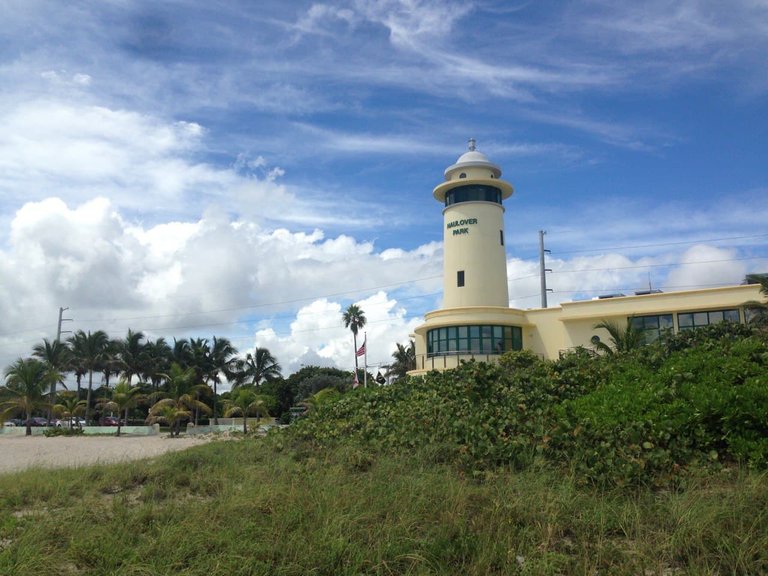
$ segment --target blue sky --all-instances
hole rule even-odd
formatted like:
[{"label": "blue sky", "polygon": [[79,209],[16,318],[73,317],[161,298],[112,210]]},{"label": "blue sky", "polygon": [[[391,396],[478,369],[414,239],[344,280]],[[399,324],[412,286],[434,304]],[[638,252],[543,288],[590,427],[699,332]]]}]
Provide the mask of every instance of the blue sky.
[{"label": "blue sky", "polygon": [[304,364],[352,366],[351,336],[340,323],[340,310],[359,302],[369,318],[370,363],[384,363],[428,311],[441,306],[442,210],[430,193],[472,137],[516,188],[505,212],[511,306],[538,306],[538,229],[548,230],[550,303],[649,286],[670,290],[739,283],[747,272],[768,271],[768,59],[768,5],[764,0],[611,2],[467,2],[396,0],[334,2],[76,1],[7,0],[0,5],[0,261],[0,365],[6,365],[44,337],[54,338],[58,307],[69,307],[67,329],[103,329],[116,338],[131,328],[155,338],[228,336],[244,352],[256,346],[269,346],[289,373]]}]

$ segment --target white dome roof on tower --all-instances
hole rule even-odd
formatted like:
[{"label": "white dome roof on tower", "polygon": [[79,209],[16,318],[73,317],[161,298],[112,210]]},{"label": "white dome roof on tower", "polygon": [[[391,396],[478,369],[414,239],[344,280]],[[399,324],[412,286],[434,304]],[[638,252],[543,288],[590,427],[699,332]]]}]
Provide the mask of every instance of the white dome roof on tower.
[{"label": "white dome roof on tower", "polygon": [[450,179],[450,174],[459,169],[472,167],[485,168],[489,168],[493,173],[495,178],[501,177],[501,169],[493,163],[482,153],[475,149],[476,144],[474,139],[469,139],[469,150],[460,156],[456,163],[446,169],[445,174],[446,180]]},{"label": "white dome roof on tower", "polygon": [[486,156],[482,153],[475,150],[471,150],[461,155],[457,160],[456,165],[472,162],[473,164],[480,163],[486,163],[490,164],[490,162]]}]

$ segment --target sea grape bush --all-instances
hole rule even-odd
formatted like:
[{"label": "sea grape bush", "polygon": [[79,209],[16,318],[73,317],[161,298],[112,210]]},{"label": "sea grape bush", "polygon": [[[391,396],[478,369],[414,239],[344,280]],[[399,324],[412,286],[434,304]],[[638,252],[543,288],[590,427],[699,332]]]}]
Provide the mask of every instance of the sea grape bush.
[{"label": "sea grape bush", "polygon": [[348,393],[335,402],[317,406],[307,419],[291,428],[291,436],[316,446],[349,445],[357,449],[402,451],[432,449],[439,457],[475,471],[501,465],[522,470],[537,461],[572,470],[585,482],[608,485],[665,484],[677,478],[693,462],[718,465],[727,461],[739,461],[756,468],[768,468],[768,340],[765,333],[747,327],[722,325],[672,337],[634,352],[602,357],[584,349],[573,350],[556,361],[546,361],[529,352],[509,352],[496,364],[469,362],[452,371],[401,380],[394,385]]}]

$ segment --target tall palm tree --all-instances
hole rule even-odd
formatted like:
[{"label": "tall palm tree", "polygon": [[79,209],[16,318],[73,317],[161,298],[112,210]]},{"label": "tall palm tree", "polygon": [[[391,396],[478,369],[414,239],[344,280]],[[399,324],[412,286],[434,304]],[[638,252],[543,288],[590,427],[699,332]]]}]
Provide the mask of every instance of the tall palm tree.
[{"label": "tall palm tree", "polygon": [[234,375],[235,380],[233,384],[233,389],[245,384],[258,387],[263,381],[270,381],[282,377],[280,364],[267,348],[257,347],[252,354],[247,353],[245,358],[239,360],[236,364],[236,372]]},{"label": "tall palm tree", "polygon": [[35,358],[20,358],[5,370],[6,384],[1,390],[3,400],[0,404],[0,413],[4,417],[18,413],[22,413],[26,421],[26,435],[31,436],[31,417],[34,410],[48,407],[45,397],[50,383],[58,380],[60,376],[56,371],[52,370],[43,362]]},{"label": "tall palm tree", "polygon": [[141,376],[145,370],[145,367],[148,361],[146,344],[142,342],[144,335],[142,332],[133,332],[130,328],[125,338],[118,342],[118,364],[123,378],[131,385],[134,376]]},{"label": "tall palm tree", "polygon": [[218,338],[214,335],[209,356],[209,370],[208,377],[213,383],[213,411],[214,425],[218,425],[217,408],[217,387],[220,382],[222,374],[229,379],[233,373],[233,369],[236,361],[237,350],[227,338]]},{"label": "tall palm tree", "polygon": [[183,338],[178,340],[174,338],[174,342],[171,351],[171,362],[175,362],[181,366],[188,366],[190,361],[191,353],[190,343],[189,340]]},{"label": "tall palm tree", "polygon": [[198,383],[204,382],[210,371],[210,346],[207,339],[203,338],[191,338],[189,344],[186,366],[194,369],[196,377]]},{"label": "tall palm tree", "polygon": [[148,340],[145,346],[145,351],[146,361],[143,367],[142,377],[145,382],[148,381],[152,383],[153,390],[157,391],[165,373],[169,370],[173,351],[164,338],[161,337],[153,342]]},{"label": "tall palm tree", "polygon": [[225,401],[225,417],[230,417],[243,416],[243,433],[247,434],[247,419],[248,415],[255,415],[259,418],[268,415],[267,404],[267,399],[251,388],[241,388],[234,391],[229,399]]},{"label": "tall palm tree", "polygon": [[[56,399],[56,388],[58,384],[64,385],[64,376],[69,367],[70,359],[70,351],[68,347],[59,340],[50,341],[44,337],[42,344],[37,344],[33,347],[33,351],[32,355],[47,365],[49,369],[60,373],[60,378],[51,382],[51,386],[49,400],[49,405],[52,407]],[[48,416],[49,425],[53,414],[49,409]]]},{"label": "tall palm tree", "polygon": [[109,338],[105,332],[100,330],[92,333],[89,330],[87,333],[82,330],[78,330],[68,341],[70,344],[75,361],[88,373],[88,390],[86,400],[85,420],[89,421],[91,398],[93,383],[93,372],[101,367],[101,363],[104,357],[109,342]]},{"label": "tall palm tree", "polygon": [[362,329],[366,324],[366,319],[363,310],[355,304],[351,304],[344,312],[342,316],[345,328],[349,328],[353,334],[355,365],[355,373],[358,374],[358,358],[357,353],[358,349],[356,337],[360,329]]},{"label": "tall palm tree", "polygon": [[127,424],[128,420],[129,410],[135,407],[142,397],[142,389],[138,386],[132,386],[129,380],[122,378],[112,391],[111,398],[106,398],[102,399],[97,403],[102,410],[114,411],[118,413],[118,423],[117,436],[121,435],[121,424],[120,413],[124,412],[124,420]]},{"label": "tall palm tree", "polygon": [[642,331],[634,327],[630,320],[624,329],[620,328],[617,323],[606,320],[603,320],[592,327],[595,329],[605,329],[609,334],[611,345],[601,342],[598,337],[593,337],[593,343],[596,349],[609,355],[625,353],[640,348],[643,344],[643,335]]},{"label": "tall palm tree", "polygon": [[111,377],[119,375],[120,371],[120,361],[119,357],[120,347],[120,340],[108,339],[107,343],[104,350],[99,363],[101,371],[103,375],[102,381],[104,386],[108,389],[110,385]]},{"label": "tall palm tree", "polygon": [[415,341],[410,339],[407,347],[399,343],[396,344],[396,350],[392,353],[393,363],[387,366],[387,376],[392,376],[398,379],[406,377],[407,372],[416,368]]},{"label": "tall palm tree", "polygon": [[184,368],[174,362],[165,378],[168,391],[168,397],[158,400],[149,410],[149,422],[155,422],[160,421],[168,424],[171,428],[171,436],[179,437],[181,422],[193,418],[193,410],[197,409],[206,413],[210,413],[210,407],[197,399],[197,388],[206,385],[198,383],[194,367]]}]

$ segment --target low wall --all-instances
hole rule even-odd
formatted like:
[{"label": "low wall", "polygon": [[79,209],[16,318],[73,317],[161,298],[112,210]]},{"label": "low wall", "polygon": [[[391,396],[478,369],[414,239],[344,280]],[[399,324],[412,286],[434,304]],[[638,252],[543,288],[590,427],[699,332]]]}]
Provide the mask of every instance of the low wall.
[{"label": "low wall", "polygon": [[211,434],[231,432],[242,432],[243,428],[242,424],[221,424],[217,425],[201,426],[188,425],[186,429],[186,434],[190,436],[206,434]]},{"label": "low wall", "polygon": [[[159,435],[160,431],[159,423],[149,426],[121,426],[121,435],[140,436],[152,436]],[[84,426],[82,429],[84,435],[116,435],[117,431],[117,426]],[[4,426],[0,428],[0,435],[9,436],[24,436],[26,433],[26,426],[18,426],[12,427]],[[48,427],[31,427],[32,436],[37,436],[44,435]]]},{"label": "low wall", "polygon": [[[219,419],[220,424],[216,425],[200,426],[195,426],[192,424],[188,424],[186,430],[187,435],[192,436],[206,434],[211,434],[233,432],[243,432],[243,424],[242,419],[230,419],[231,422],[221,424],[222,419]],[[247,429],[251,431],[258,426],[258,432],[264,433],[275,424],[273,419],[263,419],[259,420],[249,418],[247,424]]]}]

